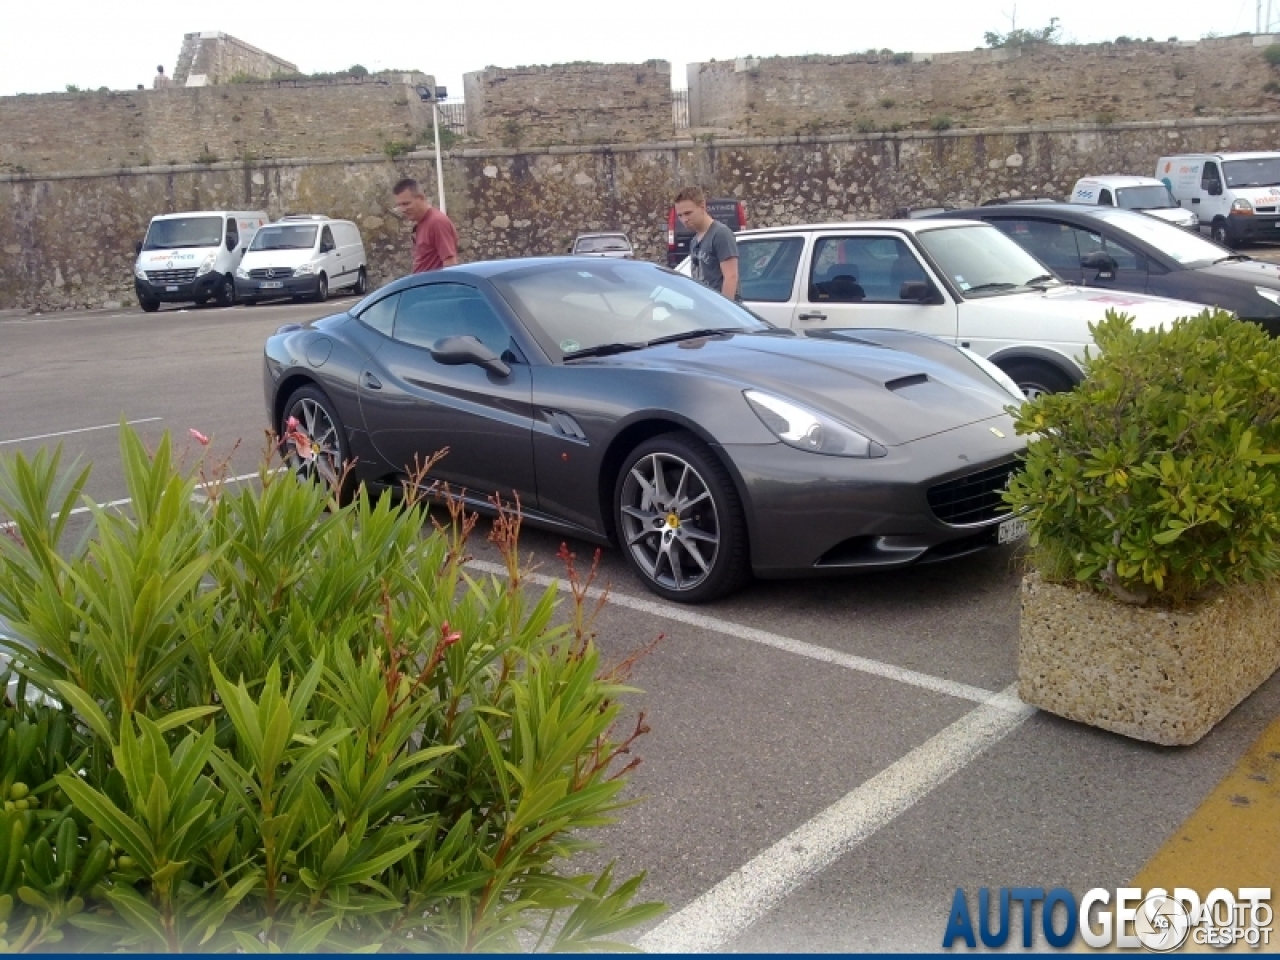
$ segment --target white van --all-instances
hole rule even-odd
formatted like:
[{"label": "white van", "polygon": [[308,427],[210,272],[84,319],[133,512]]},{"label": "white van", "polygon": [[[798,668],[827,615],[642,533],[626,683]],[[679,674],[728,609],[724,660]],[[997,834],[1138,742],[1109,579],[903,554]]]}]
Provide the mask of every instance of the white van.
[{"label": "white van", "polygon": [[1199,219],[1193,211],[1181,208],[1166,184],[1155,178],[1132,175],[1108,175],[1083,178],[1077,181],[1068,200],[1072,203],[1117,207],[1139,211],[1180,227],[1198,231]]},{"label": "white van", "polygon": [[318,215],[290,215],[259,230],[235,274],[236,293],[242,302],[250,306],[259,300],[287,296],[325,301],[331,291],[349,287],[357,296],[367,292],[367,265],[365,249],[358,229],[354,223]]},{"label": "white van", "polygon": [[1213,240],[1226,246],[1234,246],[1244,241],[1280,239],[1280,152],[1200,154],[1160,157],[1154,174],[1166,184],[1181,206],[1197,213],[1201,225],[1208,225]]},{"label": "white van", "polygon": [[258,229],[269,221],[265,211],[202,211],[159,215],[151,220],[144,240],[137,244],[137,257],[134,268],[136,292],[140,306],[146,312],[156,312],[162,302],[182,302],[202,304],[213,298],[222,306],[231,306],[235,299],[234,273]]}]

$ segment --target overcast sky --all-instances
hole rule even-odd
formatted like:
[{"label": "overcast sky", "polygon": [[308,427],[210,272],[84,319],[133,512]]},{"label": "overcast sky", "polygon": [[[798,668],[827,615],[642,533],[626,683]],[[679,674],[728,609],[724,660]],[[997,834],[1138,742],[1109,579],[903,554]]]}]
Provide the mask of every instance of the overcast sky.
[{"label": "overcast sky", "polygon": [[[688,2],[620,0],[474,0],[444,3],[361,0],[282,3],[275,0],[223,0],[193,5],[94,0],[11,0],[0,37],[0,95],[62,91],[65,87],[127,89],[150,83],[158,63],[172,74],[185,32],[221,31],[297,64],[303,72],[334,71],[359,63],[370,69],[414,69],[434,74],[452,97],[461,97],[461,75],[488,65],[511,66],[577,61],[630,62],[659,59],[671,61],[676,88],[685,86],[685,63],[752,55],[842,54],[887,47],[898,51],[941,52],[981,47],[986,30],[1008,31],[1013,0],[835,0],[801,3],[778,0],[727,0]],[[1058,16],[1066,39],[1084,43],[1130,37],[1189,40],[1255,30],[1256,0],[1165,0],[1020,0],[1015,7],[1018,27],[1037,28]],[[1274,22],[1280,23],[1280,0],[1274,0]]]}]

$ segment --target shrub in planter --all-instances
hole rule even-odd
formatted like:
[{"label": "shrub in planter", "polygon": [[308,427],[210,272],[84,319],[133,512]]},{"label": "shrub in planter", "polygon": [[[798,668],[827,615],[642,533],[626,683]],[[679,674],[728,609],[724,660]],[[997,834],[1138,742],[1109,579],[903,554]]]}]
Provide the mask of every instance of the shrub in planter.
[{"label": "shrub in planter", "polygon": [[[1135,330],[1124,316],[1111,313],[1092,330],[1100,353],[1087,360],[1085,381],[1072,392],[1045,396],[1020,408],[1018,431],[1032,435],[1023,472],[1014,479],[1006,498],[1030,520],[1031,560],[1036,572],[1024,585],[1020,682],[1023,697],[1050,710],[1139,736],[1154,724],[1160,742],[1184,742],[1201,734],[1275,670],[1280,656],[1280,621],[1276,621],[1276,574],[1280,567],[1280,341],[1222,311],[1207,311],[1156,331]],[[1136,677],[1149,679],[1151,688],[1137,691],[1122,681]],[[1202,634],[1209,647],[1196,653],[1191,640]],[[1126,605],[1146,605],[1141,614],[1121,612]]]},{"label": "shrub in planter", "polygon": [[423,504],[358,496],[344,507],[324,488],[264,469],[255,485],[209,484],[194,498],[200,468],[180,469],[167,435],[152,454],[124,428],[121,445],[130,505],[126,512],[92,508],[90,530],[76,547],[62,542],[88,472],[63,473],[55,454],[0,461],[0,510],[13,524],[0,529],[0,646],[42,700],[31,701],[20,688],[0,703],[0,787],[22,800],[0,814],[0,933],[8,947],[145,951],[484,950],[608,948],[615,932],[654,916],[660,906],[631,903],[642,877],[615,882],[610,869],[576,872],[572,856],[590,846],[584,832],[613,819],[643,717],[618,734],[627,667],[604,668],[592,637],[584,590],[576,589],[570,615],[556,619],[557,592],[527,593],[517,553],[519,516],[505,510],[493,527],[508,577],[472,577],[463,564],[473,518],[457,510],[434,528]]}]

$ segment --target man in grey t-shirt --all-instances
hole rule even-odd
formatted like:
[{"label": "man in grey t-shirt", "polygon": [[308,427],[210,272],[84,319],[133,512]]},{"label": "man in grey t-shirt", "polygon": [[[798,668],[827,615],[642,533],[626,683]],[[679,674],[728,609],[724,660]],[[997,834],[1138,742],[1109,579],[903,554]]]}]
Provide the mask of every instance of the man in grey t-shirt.
[{"label": "man in grey t-shirt", "polygon": [[683,188],[675,198],[676,211],[682,222],[696,232],[690,243],[691,273],[693,279],[733,300],[739,300],[739,256],[735,237],[732,230],[725,224],[712,218],[707,210],[705,195],[701,189],[695,186]]}]

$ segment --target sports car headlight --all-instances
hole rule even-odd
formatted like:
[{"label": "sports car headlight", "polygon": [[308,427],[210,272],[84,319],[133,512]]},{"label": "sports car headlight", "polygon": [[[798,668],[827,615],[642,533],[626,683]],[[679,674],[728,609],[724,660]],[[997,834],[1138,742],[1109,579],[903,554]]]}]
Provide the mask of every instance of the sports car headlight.
[{"label": "sports car headlight", "polygon": [[213,268],[216,262],[216,254],[208,254],[197,270],[197,276],[202,276],[210,272]]},{"label": "sports car headlight", "polygon": [[960,347],[959,349],[987,375],[1014,397],[1019,406],[1026,401],[1026,396],[1013,380],[1006,373],[993,363],[968,348]]},{"label": "sports car headlight", "polygon": [[878,444],[849,427],[827,416],[809,410],[787,400],[754,390],[746,390],[744,395],[748,403],[767,428],[783,442],[798,449],[821,454],[864,458],[885,456],[887,451]]},{"label": "sports car headlight", "polygon": [[311,263],[305,263],[293,269],[293,276],[297,277],[313,275],[316,269],[315,264]]},{"label": "sports car headlight", "polygon": [[1280,290],[1266,288],[1259,286],[1255,286],[1255,292],[1260,296],[1276,305],[1280,305]]}]

